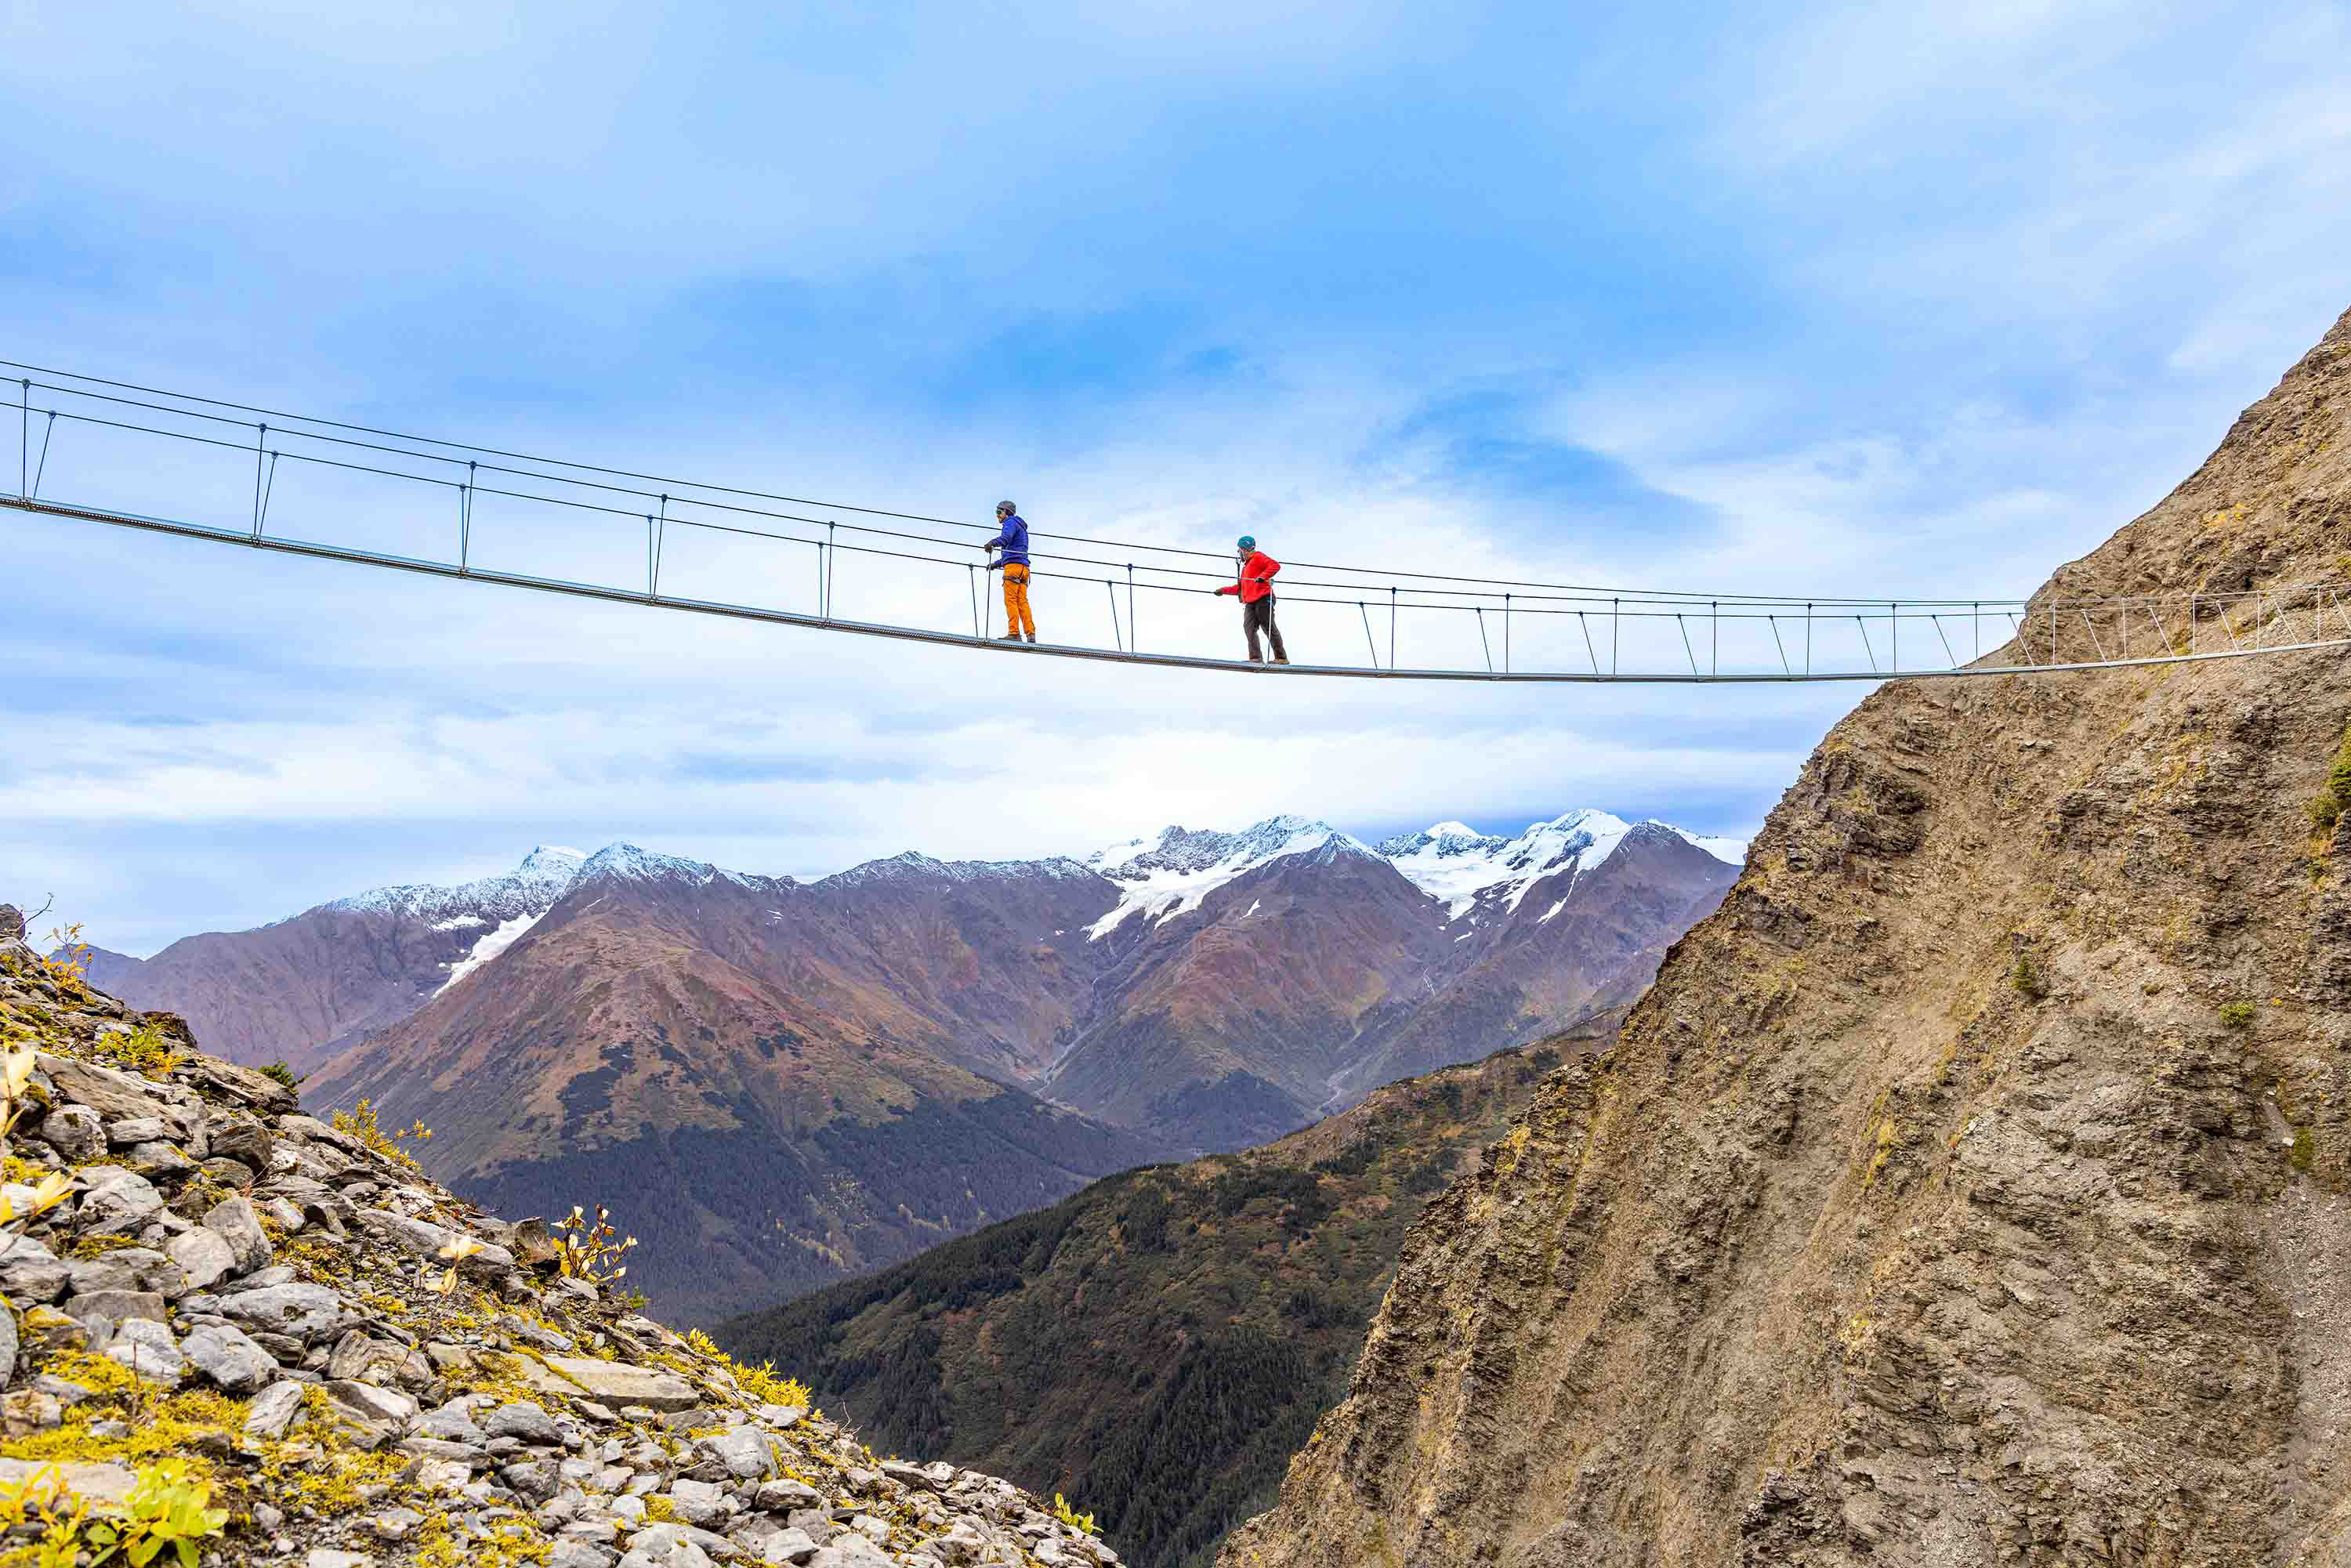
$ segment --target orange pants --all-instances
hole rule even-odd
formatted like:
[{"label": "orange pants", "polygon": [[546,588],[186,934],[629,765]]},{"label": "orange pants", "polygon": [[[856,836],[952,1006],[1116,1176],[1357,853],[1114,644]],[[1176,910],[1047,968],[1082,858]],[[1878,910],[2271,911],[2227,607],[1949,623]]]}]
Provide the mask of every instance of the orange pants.
[{"label": "orange pants", "polygon": [[1032,638],[1037,632],[1029,601],[1028,588],[1030,574],[1029,566],[1015,563],[1002,567],[1002,589],[1007,618],[1007,634],[1024,632]]}]

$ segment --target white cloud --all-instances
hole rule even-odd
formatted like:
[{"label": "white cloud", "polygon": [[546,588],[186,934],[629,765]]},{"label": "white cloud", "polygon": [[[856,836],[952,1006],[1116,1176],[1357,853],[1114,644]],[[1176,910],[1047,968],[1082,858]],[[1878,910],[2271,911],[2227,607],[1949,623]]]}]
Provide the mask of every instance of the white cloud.
[{"label": "white cloud", "polygon": [[[0,15],[0,73],[29,146],[0,173],[0,352],[511,446],[977,520],[1008,489],[1040,528],[1219,549],[1251,530],[1283,557],[1727,591],[2024,592],[2178,480],[2335,313],[2351,230],[2342,12],[2307,4],[2231,16],[2038,5],[1666,24],[1508,7],[924,8],[876,16],[418,7],[318,24],[299,7],[249,5],[158,16],[132,37],[98,11],[20,6]],[[405,580],[53,523],[11,522],[0,862],[115,929],[151,935],[267,917],[372,881],[492,870],[543,832],[633,839],[747,868],[818,873],[876,853],[1077,850],[1171,821],[1231,825],[1288,809],[1367,829],[1452,816],[1502,822],[1584,804],[1745,832],[1854,688],[1805,692],[1360,687],[1019,663]],[[138,509],[235,521],[251,503],[241,456],[142,455],[79,427],[59,437],[51,488]],[[392,503],[319,475],[280,480],[272,528],[417,551],[445,547],[455,508]],[[641,524],[485,506],[486,557],[626,580],[643,566]],[[664,561],[670,589],[804,607],[811,560],[798,548],[676,535]],[[842,614],[967,618],[967,572],[914,588],[844,559]],[[1144,601],[1144,645],[1221,651],[1238,641],[1228,602]],[[1623,479],[1522,484],[1480,441],[1621,465]],[[1299,600],[1283,615],[1301,654],[1359,653],[1363,617]],[[1107,596],[1093,582],[1039,586],[1048,632],[1108,637]],[[1517,617],[1518,661],[1580,662],[1583,623]],[[1474,622],[1405,627],[1406,662],[1481,659]],[[1679,661],[1684,625],[1639,626],[1627,655]]]}]

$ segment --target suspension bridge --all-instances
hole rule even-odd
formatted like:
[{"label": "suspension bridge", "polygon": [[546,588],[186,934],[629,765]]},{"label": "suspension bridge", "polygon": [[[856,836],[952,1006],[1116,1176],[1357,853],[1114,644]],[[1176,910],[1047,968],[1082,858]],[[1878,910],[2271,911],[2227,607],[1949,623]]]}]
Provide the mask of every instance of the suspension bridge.
[{"label": "suspension bridge", "polygon": [[1286,559],[1277,585],[1280,619],[1293,648],[1317,650],[1315,661],[1267,666],[1200,650],[1238,644],[1238,612],[1214,591],[1235,576],[1227,553],[1031,529],[1032,594],[1050,641],[1020,644],[994,636],[994,584],[976,547],[993,525],[823,502],[396,432],[0,360],[19,392],[20,484],[0,505],[40,519],[96,524],[384,570],[720,617],[1005,653],[1274,675],[1523,683],[1648,684],[1865,681],[2056,673],[2202,661],[2351,645],[2351,602],[2335,584],[2181,596],[2066,600],[1797,597],[1623,589]]}]

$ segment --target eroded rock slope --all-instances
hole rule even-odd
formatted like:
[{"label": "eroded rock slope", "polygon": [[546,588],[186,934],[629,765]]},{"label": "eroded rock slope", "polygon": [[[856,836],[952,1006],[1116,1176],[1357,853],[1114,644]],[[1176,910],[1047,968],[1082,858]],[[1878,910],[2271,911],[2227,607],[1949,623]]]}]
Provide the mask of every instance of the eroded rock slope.
[{"label": "eroded rock slope", "polygon": [[766,1369],[746,1368],[636,1312],[609,1274],[619,1260],[566,1259],[562,1227],[495,1220],[422,1176],[396,1142],[366,1123],[334,1126],[301,1114],[293,1092],[267,1076],[198,1053],[176,1015],[136,1012],[33,953],[14,910],[0,906],[0,1025],[6,1207],[0,1228],[0,1562],[63,1565],[120,1548],[131,1561],[225,1563],[381,1568],[705,1568],[712,1563],[917,1568],[983,1564],[1114,1565],[1107,1545],[1007,1482],[956,1468],[878,1458],[809,1406],[806,1389]]},{"label": "eroded rock slope", "polygon": [[[2305,807],[2325,786],[2351,714],[2351,654],[2336,650],[2095,674],[1897,684],[1877,691],[1824,739],[1772,816],[1722,909],[1677,946],[1611,1053],[1560,1069],[1482,1172],[1451,1189],[1417,1225],[1350,1387],[1293,1464],[1280,1505],[1228,1543],[1227,1568],[1797,1564],[2328,1564],[2351,1561],[2351,828],[2315,829]],[[2179,490],[2045,587],[2039,601],[2345,585],[2351,573],[2351,316],[2346,316]],[[2305,621],[2314,601],[2290,592],[2271,602]]]}]

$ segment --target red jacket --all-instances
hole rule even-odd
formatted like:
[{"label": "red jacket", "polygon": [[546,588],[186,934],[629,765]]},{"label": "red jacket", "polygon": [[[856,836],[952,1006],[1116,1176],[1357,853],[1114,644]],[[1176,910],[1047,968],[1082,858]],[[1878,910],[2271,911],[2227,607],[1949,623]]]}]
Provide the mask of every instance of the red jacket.
[{"label": "red jacket", "polygon": [[1238,594],[1242,603],[1247,604],[1269,596],[1272,591],[1271,579],[1280,570],[1280,563],[1261,550],[1253,552],[1242,568],[1238,582],[1215,591],[1219,594]]}]

